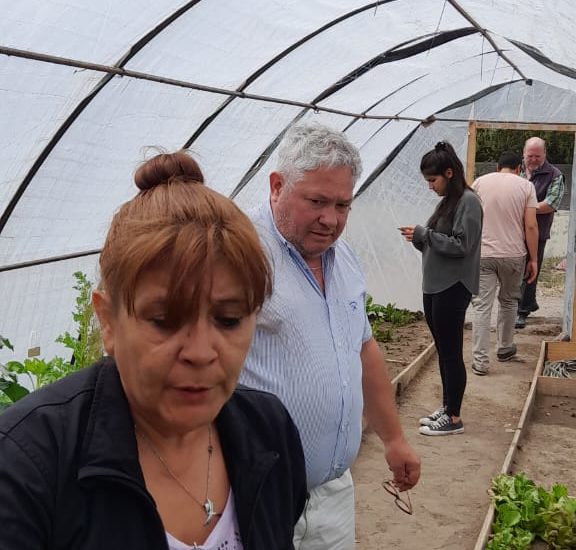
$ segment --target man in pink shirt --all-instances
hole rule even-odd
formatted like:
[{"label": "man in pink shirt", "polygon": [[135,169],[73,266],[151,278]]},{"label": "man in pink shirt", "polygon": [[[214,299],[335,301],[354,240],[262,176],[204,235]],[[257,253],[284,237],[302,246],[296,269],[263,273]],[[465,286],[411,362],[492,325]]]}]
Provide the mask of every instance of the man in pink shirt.
[{"label": "man in pink shirt", "polygon": [[[479,294],[471,299],[474,311],[473,328],[473,372],[478,375],[486,375],[489,371],[490,328],[492,307],[497,288],[499,305],[497,324],[497,361],[507,361],[513,358],[517,350],[513,340],[515,321],[523,276],[531,283],[537,275],[538,226],[536,216],[537,200],[534,186],[526,179],[519,176],[522,158],[513,152],[504,152],[499,158],[496,172],[479,177],[472,186],[483,202],[484,220],[482,233]],[[526,249],[528,249],[528,260],[526,263]]]}]

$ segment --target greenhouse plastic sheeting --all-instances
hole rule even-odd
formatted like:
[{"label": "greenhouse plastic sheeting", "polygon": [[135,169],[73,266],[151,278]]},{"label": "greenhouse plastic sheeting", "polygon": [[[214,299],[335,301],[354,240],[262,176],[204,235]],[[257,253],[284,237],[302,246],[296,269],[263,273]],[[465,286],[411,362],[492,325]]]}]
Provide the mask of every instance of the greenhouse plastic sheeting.
[{"label": "greenhouse plastic sheeting", "polygon": [[[438,121],[426,128],[419,128],[415,135],[365,192],[361,193],[354,202],[347,226],[346,237],[363,261],[368,281],[368,286],[376,302],[385,303],[391,301],[413,310],[422,310],[420,254],[415,248],[398,237],[397,227],[404,225],[424,224],[432,212],[438,200],[434,194],[428,191],[428,185],[419,173],[419,160],[431,145],[443,139],[453,143],[460,157],[465,160],[468,128],[467,123],[446,122],[441,119],[469,118],[476,112],[485,120],[510,120],[510,98],[516,99],[516,121],[543,120],[551,102],[556,109],[549,112],[547,123],[576,119],[576,102],[568,100],[572,96],[566,91],[537,83],[529,89],[519,83],[465,106],[438,114]],[[571,253],[568,264],[566,287],[568,291],[565,310],[565,319],[571,318],[571,301],[574,272],[574,259]],[[575,243],[574,217],[572,215],[568,243]],[[573,182],[576,177],[576,164],[573,164]],[[576,194],[572,193],[573,202]]]},{"label": "greenhouse plastic sheeting", "polygon": [[289,126],[299,121],[324,123],[345,131],[362,155],[364,170],[356,188],[357,196],[345,234],[366,267],[369,290],[379,302],[420,309],[420,256],[398,238],[397,224],[423,222],[436,202],[418,175],[419,157],[439,139],[451,139],[465,161],[468,120],[575,124],[576,50],[572,47],[576,8],[569,0],[425,0],[384,0],[379,2],[296,0],[281,2],[266,0],[125,1],[121,2],[0,0],[0,302],[0,334],[13,340],[21,358],[33,333],[47,355],[64,352],[53,339],[71,326],[73,272],[82,268],[97,280],[97,254],[115,209],[136,192],[131,177],[137,165],[158,149],[190,148],[201,165],[208,183],[247,209],[267,199],[268,173],[274,168],[276,143]]}]

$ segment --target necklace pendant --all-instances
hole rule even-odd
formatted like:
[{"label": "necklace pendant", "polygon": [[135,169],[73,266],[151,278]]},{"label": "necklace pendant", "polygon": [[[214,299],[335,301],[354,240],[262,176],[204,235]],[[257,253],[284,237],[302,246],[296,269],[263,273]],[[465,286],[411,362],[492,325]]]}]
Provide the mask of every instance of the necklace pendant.
[{"label": "necklace pendant", "polygon": [[209,525],[213,517],[217,515],[214,511],[214,503],[208,498],[207,497],[205,501],[202,505],[206,515],[206,518],[204,522],[204,526]]}]

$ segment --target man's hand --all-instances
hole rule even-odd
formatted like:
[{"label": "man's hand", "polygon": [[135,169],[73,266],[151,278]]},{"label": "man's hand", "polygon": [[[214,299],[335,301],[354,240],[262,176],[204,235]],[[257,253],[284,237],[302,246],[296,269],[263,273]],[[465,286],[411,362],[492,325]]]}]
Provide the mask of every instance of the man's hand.
[{"label": "man's hand", "polygon": [[536,260],[529,260],[526,265],[525,274],[524,278],[528,284],[532,283],[536,279],[538,272],[538,266]]},{"label": "man's hand", "polygon": [[417,483],[420,475],[420,460],[404,437],[396,406],[393,387],[390,382],[384,358],[376,340],[372,337],[363,344],[361,353],[362,367],[362,382],[364,398],[365,413],[369,423],[385,445],[385,457],[390,469],[393,473],[393,480],[398,489],[402,491],[409,489]]},{"label": "man's hand", "polygon": [[419,458],[405,439],[402,437],[386,442],[385,458],[393,475],[394,482],[400,491],[404,491],[410,489],[416,485],[420,476],[421,463]]}]

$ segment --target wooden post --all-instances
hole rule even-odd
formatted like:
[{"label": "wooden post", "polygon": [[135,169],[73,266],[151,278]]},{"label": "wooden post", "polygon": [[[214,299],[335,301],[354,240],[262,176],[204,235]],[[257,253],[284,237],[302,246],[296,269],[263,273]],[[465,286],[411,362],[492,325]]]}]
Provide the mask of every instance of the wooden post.
[{"label": "wooden post", "polygon": [[570,341],[572,342],[576,342],[576,286],[576,281],[575,279],[572,299],[573,302],[572,307],[571,332]]},{"label": "wooden post", "polygon": [[467,157],[466,160],[466,179],[468,184],[470,185],[474,182],[475,165],[476,143],[477,130],[477,126],[475,121],[469,122],[468,131]]}]

